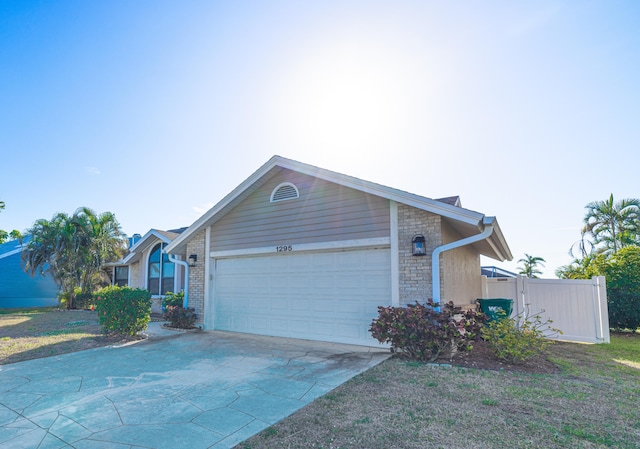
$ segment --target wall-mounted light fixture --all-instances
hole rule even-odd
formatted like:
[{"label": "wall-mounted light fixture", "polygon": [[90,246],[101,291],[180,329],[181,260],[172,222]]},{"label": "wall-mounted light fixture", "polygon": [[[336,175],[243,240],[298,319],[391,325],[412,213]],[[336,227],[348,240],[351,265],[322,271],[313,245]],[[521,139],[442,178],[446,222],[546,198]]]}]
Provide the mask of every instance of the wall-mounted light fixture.
[{"label": "wall-mounted light fixture", "polygon": [[197,260],[197,254],[192,254],[188,257],[189,261],[189,266],[191,267],[195,267]]},{"label": "wall-mounted light fixture", "polygon": [[415,235],[412,241],[412,252],[413,256],[425,256],[426,254],[426,248],[425,239],[423,235]]}]

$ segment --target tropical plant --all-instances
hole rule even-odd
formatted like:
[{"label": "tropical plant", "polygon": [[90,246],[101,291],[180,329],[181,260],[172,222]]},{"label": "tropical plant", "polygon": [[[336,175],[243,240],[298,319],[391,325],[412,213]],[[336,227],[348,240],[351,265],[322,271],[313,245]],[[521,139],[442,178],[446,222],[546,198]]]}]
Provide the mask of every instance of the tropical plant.
[{"label": "tropical plant", "polygon": [[75,212],[85,219],[90,242],[86,250],[85,257],[85,261],[81,286],[83,294],[90,294],[99,284],[108,284],[108,278],[101,268],[105,262],[118,260],[122,255],[126,248],[126,239],[114,214],[110,212],[106,212],[101,214],[97,214],[91,209],[84,207]]},{"label": "tropical plant", "polygon": [[182,307],[184,302],[184,291],[176,293],[172,292],[167,292],[162,299],[162,304],[163,310],[170,306]]},{"label": "tropical plant", "polygon": [[501,318],[488,322],[481,332],[482,337],[486,340],[496,356],[501,360],[511,363],[522,363],[542,353],[552,342],[546,338],[563,333],[559,330],[551,327],[552,320],[543,320],[539,314],[526,318],[521,315],[515,318],[507,317],[504,311],[500,311]]},{"label": "tropical plant", "polygon": [[[17,230],[13,230],[9,232],[8,232],[4,230],[0,229],[0,244],[10,240],[18,240],[22,238],[22,234]],[[1,212],[4,208],[5,210],[6,205],[4,201],[0,201],[0,210]]]},{"label": "tropical plant", "polygon": [[538,275],[543,273],[536,267],[540,266],[544,267],[544,263],[547,261],[544,258],[535,256],[531,256],[525,253],[525,258],[520,259],[518,262],[523,264],[523,267],[519,267],[519,274],[524,275],[530,278],[538,278],[537,274]]},{"label": "tropical plant", "polygon": [[587,255],[581,259],[574,259],[570,264],[562,266],[556,269],[555,273],[558,278],[565,279],[589,279],[595,276],[601,275],[599,268],[606,259],[606,255],[600,254],[602,255]]},{"label": "tropical plant", "polygon": [[479,337],[482,325],[486,319],[485,314],[471,310],[463,311],[451,302],[440,304],[435,304],[430,300],[425,304],[416,303],[405,307],[378,307],[378,318],[373,320],[370,329],[372,336],[381,343],[390,343],[392,352],[402,353],[410,358],[425,361],[432,361],[437,359],[441,354],[451,352],[455,350],[461,352],[473,349],[472,342]]},{"label": "tropical plant", "polygon": [[611,255],[600,267],[601,273],[606,277],[607,287],[608,307],[610,326],[615,329],[622,330],[626,329],[635,330],[640,327],[640,246],[631,246],[620,249],[615,255]]},{"label": "tropical plant", "polygon": [[638,238],[640,234],[640,199],[632,198],[625,199],[615,202],[612,193],[607,200],[591,202],[585,206],[587,212],[584,218],[584,226],[581,234],[592,237],[594,245],[602,245],[595,251],[607,253],[615,253],[621,248],[639,243]]},{"label": "tropical plant", "polygon": [[167,306],[166,311],[164,314],[164,318],[169,321],[171,327],[182,329],[193,329],[197,318],[197,314],[193,308],[184,308],[181,306]]},{"label": "tropical plant", "polygon": [[71,216],[64,213],[57,213],[50,221],[43,219],[37,220],[27,232],[30,237],[22,254],[25,270],[32,275],[49,273],[61,289],[67,301],[67,308],[74,308],[75,290],[78,286],[83,294],[91,293],[96,286],[102,264],[119,258],[126,245],[118,223],[113,214],[109,213],[98,215],[88,208],[80,208]]}]

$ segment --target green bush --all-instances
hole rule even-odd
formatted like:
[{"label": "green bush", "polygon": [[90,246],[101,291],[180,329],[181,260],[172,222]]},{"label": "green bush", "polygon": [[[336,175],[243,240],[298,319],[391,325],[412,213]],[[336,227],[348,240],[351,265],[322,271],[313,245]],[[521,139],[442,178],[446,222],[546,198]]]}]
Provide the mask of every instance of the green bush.
[{"label": "green bush", "polygon": [[640,327],[640,247],[624,247],[614,254],[602,265],[601,270],[606,277],[609,319],[611,328],[618,330],[623,330],[627,329],[634,330]]},{"label": "green bush", "polygon": [[197,316],[194,309],[190,308],[186,309],[180,306],[167,306],[164,316],[170,323],[170,326],[173,327],[183,329],[193,329]]},{"label": "green bush", "polygon": [[83,293],[81,287],[75,287],[73,293],[74,295],[73,302],[70,308],[69,303],[69,299],[70,291],[63,291],[58,294],[58,298],[60,306],[64,308],[83,309],[90,309],[94,302],[94,297],[92,293]]},{"label": "green bush", "polygon": [[74,307],[78,309],[91,309],[95,304],[94,295],[90,293],[83,293],[81,292],[75,295],[74,302]]},{"label": "green bush", "polygon": [[107,331],[123,335],[134,335],[141,331],[145,330],[150,320],[151,306],[151,294],[148,290],[136,289],[129,287],[110,286],[101,289],[95,293],[96,303],[95,310],[97,311],[100,323]]},{"label": "green bush", "polygon": [[390,343],[392,352],[403,353],[413,359],[425,361],[434,361],[442,354],[456,350],[462,352],[472,349],[472,342],[479,337],[480,330],[486,318],[484,314],[470,310],[463,312],[451,302],[438,305],[429,300],[425,305],[418,303],[404,307],[378,307],[379,318],[373,320],[370,329],[371,335],[381,343]]},{"label": "green bush", "polygon": [[184,291],[178,293],[168,292],[165,295],[162,300],[162,306],[163,310],[170,306],[175,306],[182,307],[184,303]]},{"label": "green bush", "polygon": [[481,331],[482,337],[486,340],[496,356],[501,360],[510,363],[522,363],[542,353],[552,342],[547,337],[563,333],[559,330],[551,327],[552,320],[543,321],[539,314],[525,319],[520,314],[517,318],[521,323],[518,327],[516,319],[507,317],[502,311],[499,318],[488,323]]}]

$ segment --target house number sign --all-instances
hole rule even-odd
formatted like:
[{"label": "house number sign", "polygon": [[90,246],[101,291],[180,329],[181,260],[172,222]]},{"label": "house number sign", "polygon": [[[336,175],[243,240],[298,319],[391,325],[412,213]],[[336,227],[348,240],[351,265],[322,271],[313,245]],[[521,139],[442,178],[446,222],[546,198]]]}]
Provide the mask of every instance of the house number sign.
[{"label": "house number sign", "polygon": [[292,245],[283,245],[279,246],[276,246],[276,252],[288,252],[293,251]]}]

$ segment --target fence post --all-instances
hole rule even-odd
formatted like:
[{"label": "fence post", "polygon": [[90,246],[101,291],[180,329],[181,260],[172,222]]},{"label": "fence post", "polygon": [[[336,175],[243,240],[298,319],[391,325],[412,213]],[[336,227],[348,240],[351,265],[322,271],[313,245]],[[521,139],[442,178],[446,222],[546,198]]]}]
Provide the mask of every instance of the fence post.
[{"label": "fence post", "polygon": [[604,343],[610,343],[610,336],[608,314],[608,307],[606,289],[606,278],[603,276],[594,276],[593,279],[594,297],[597,301],[596,307],[596,339]]},{"label": "fence post", "polygon": [[[514,307],[515,314],[519,319],[519,321],[527,319],[526,306],[528,298],[528,291],[527,284],[528,278],[520,275],[516,277],[515,288],[515,297],[516,307]],[[518,327],[523,323],[518,322]]]}]

